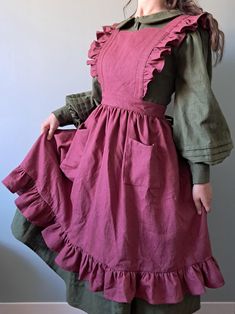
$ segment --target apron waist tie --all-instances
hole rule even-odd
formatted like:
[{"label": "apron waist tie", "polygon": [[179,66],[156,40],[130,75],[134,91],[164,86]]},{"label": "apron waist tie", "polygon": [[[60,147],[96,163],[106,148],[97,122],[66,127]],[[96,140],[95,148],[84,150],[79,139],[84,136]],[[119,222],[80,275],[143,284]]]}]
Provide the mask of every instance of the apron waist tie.
[{"label": "apron waist tie", "polygon": [[142,114],[165,119],[166,117],[165,115],[166,107],[165,105],[159,104],[152,102],[135,99],[131,98],[130,100],[127,99],[122,96],[122,99],[118,99],[116,96],[111,98],[107,97],[102,97],[101,105],[109,107],[114,107],[124,109]]}]

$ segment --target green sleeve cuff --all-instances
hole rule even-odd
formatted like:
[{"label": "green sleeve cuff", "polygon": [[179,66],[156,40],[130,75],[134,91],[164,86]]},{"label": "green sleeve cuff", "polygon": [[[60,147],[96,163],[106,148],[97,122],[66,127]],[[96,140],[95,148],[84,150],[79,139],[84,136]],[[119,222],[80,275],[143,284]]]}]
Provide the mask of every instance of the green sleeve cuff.
[{"label": "green sleeve cuff", "polygon": [[63,126],[68,125],[73,123],[73,120],[69,110],[67,106],[65,105],[51,112],[55,115],[58,120],[60,124],[60,126]]},{"label": "green sleeve cuff", "polygon": [[190,161],[189,162],[190,168],[192,176],[192,180],[193,184],[202,184],[210,182],[210,165],[203,163],[194,163]]}]

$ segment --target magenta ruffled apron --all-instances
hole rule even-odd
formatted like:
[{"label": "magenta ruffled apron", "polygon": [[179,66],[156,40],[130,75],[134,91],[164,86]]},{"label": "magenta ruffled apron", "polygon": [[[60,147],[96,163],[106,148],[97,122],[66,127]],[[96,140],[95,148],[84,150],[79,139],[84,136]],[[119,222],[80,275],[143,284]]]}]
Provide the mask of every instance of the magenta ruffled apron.
[{"label": "magenta ruffled apron", "polygon": [[181,44],[187,30],[195,30],[200,20],[205,25],[204,14],[198,16],[180,15],[171,21],[163,28],[146,28],[135,31],[128,31],[117,29],[113,26],[105,26],[103,32],[97,32],[97,39],[91,45],[89,53],[92,77],[97,75],[102,88],[102,102],[77,129],[56,131],[52,140],[48,141],[45,134],[40,135],[22,162],[2,181],[11,192],[19,195],[15,201],[17,206],[25,217],[42,228],[42,235],[48,247],[58,253],[54,261],[62,268],[69,271],[77,272],[78,278],[88,280],[90,291],[104,291],[104,298],[119,302],[131,302],[135,296],[153,304],[180,302],[186,293],[199,295],[205,292],[205,287],[218,288],[225,283],[219,267],[212,253],[208,231],[206,211],[202,211],[202,216],[197,214],[192,195],[192,183],[189,165],[178,153],[173,140],[172,127],[165,114],[165,106],[143,100],[155,69],[160,73],[164,65],[164,55],[171,53],[171,47]]}]

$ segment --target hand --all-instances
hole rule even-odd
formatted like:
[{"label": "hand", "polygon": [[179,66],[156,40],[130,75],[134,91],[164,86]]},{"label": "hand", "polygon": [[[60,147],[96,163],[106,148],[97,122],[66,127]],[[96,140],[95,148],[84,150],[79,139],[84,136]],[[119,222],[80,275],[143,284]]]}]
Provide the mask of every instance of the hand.
[{"label": "hand", "polygon": [[52,137],[55,131],[58,127],[59,126],[59,122],[58,120],[52,112],[47,119],[41,124],[41,134],[48,131],[47,139],[50,140]]},{"label": "hand", "polygon": [[207,212],[211,211],[212,192],[212,188],[210,182],[203,184],[194,184],[192,190],[192,194],[193,198],[197,211],[198,214],[201,214],[203,209],[203,207],[206,211]]}]

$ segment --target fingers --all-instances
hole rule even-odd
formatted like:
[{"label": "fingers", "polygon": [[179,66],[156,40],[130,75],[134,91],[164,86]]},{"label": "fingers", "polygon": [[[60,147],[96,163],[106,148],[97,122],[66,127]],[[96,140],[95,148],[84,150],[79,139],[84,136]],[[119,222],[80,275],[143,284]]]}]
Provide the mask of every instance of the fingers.
[{"label": "fingers", "polygon": [[195,198],[194,201],[196,208],[198,214],[201,215],[202,211],[202,206],[201,202],[199,198]]},{"label": "fingers", "polygon": [[203,206],[207,213],[211,211],[211,198],[207,197],[209,198],[202,198],[201,201],[203,205]]},{"label": "fingers", "polygon": [[55,129],[57,128],[52,125],[44,124],[43,126],[42,124],[41,130],[41,134],[45,132],[48,132],[47,137],[48,141],[49,140],[52,138],[55,131]]},{"label": "fingers", "polygon": [[196,208],[198,214],[201,215],[203,209],[205,209],[208,214],[212,209],[211,208],[211,203],[210,199],[199,198],[195,198],[194,201]]},{"label": "fingers", "polygon": [[211,211],[212,193],[212,187],[209,181],[208,183],[202,184],[197,184],[193,185],[193,187],[192,194],[196,209],[198,214],[202,214],[202,210],[205,210],[207,213]]},{"label": "fingers", "polygon": [[53,136],[55,129],[53,126],[51,126],[48,132],[47,139],[50,140],[51,140],[51,139]]},{"label": "fingers", "polygon": [[45,132],[49,129],[49,126],[44,124],[43,123],[41,127],[40,134],[41,134]]},{"label": "fingers", "polygon": [[42,123],[41,128],[41,134],[45,132],[48,132],[47,137],[48,141],[49,140],[52,138],[55,131],[59,125],[59,122],[56,117],[52,114],[51,114],[47,120]]},{"label": "fingers", "polygon": [[211,185],[207,185],[207,188],[205,193],[202,193],[201,197],[201,201],[203,205],[203,206],[207,213],[211,211],[212,195],[212,189]]}]

